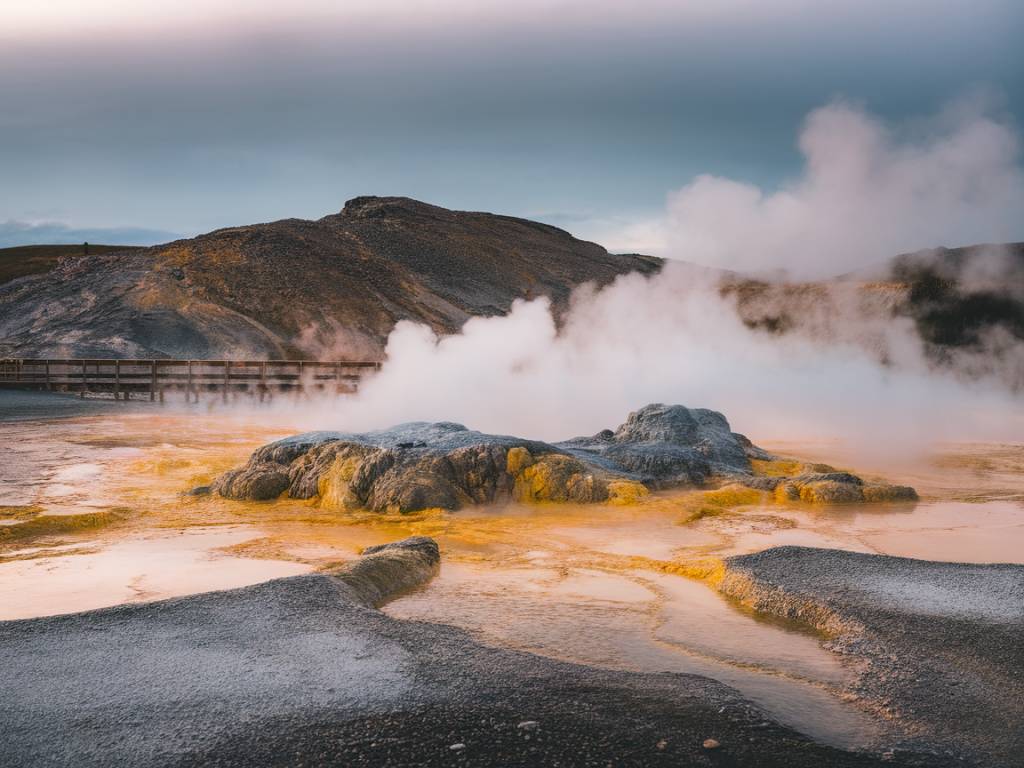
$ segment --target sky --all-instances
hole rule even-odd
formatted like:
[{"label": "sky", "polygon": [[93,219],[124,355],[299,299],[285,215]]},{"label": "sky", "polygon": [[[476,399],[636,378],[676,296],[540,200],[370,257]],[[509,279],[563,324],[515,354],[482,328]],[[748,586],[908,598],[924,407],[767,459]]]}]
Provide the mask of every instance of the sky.
[{"label": "sky", "polygon": [[[453,208],[493,211],[543,220],[618,250],[659,251],[694,237],[671,234],[701,206],[686,205],[699,178],[717,178],[758,190],[766,199],[814,174],[803,140],[816,111],[838,103],[866,116],[895,138],[917,135],[955,104],[968,100],[1012,137],[1024,121],[1024,5],[1017,0],[863,0],[856,2],[701,0],[694,2],[503,2],[367,0],[228,1],[102,0],[4,0],[0,5],[0,245],[42,241],[157,242],[225,226],[290,217],[316,218],[340,210],[346,199],[365,194],[405,195]],[[941,243],[918,231],[907,241],[925,248],[987,233],[988,220],[967,229],[940,229]],[[1000,222],[989,239],[1024,239],[1024,232]],[[1019,165],[1019,148],[1010,142],[999,162]]]}]

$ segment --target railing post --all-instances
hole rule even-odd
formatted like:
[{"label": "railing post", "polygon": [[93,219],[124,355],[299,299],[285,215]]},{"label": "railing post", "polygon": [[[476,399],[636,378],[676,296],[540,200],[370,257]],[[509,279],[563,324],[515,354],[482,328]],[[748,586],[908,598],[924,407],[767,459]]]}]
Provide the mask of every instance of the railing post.
[{"label": "railing post", "polygon": [[151,374],[149,398],[150,402],[154,402],[157,384],[157,361],[154,359],[150,361],[151,367]]},{"label": "railing post", "polygon": [[114,365],[115,369],[114,374],[114,393],[115,401],[120,400],[120,360],[115,358]]},{"label": "railing post", "polygon": [[186,396],[186,402],[191,402],[192,386],[192,360],[187,360],[187,373]]},{"label": "railing post", "polygon": [[230,372],[231,360],[224,360],[223,394],[222,398],[224,402],[228,402],[228,392],[230,384]]},{"label": "railing post", "polygon": [[45,376],[46,388],[48,392],[52,390],[51,382],[50,369],[50,363],[49,359],[46,359],[44,364]]}]

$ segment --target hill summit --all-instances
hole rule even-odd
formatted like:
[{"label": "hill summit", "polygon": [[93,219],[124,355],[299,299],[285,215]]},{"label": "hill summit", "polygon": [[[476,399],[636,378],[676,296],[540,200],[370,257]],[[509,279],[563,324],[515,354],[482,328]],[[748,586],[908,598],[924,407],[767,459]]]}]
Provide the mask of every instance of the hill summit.
[{"label": "hill summit", "polygon": [[573,288],[588,281],[603,286],[625,272],[657,272],[662,262],[650,256],[616,255],[553,226],[491,213],[454,211],[403,197],[356,197],[338,213],[313,221],[294,219],[222,229],[190,239],[137,250],[64,258],[53,270],[0,284],[0,356],[55,356],[215,358],[381,358],[388,333],[403,318],[427,324],[438,333],[454,333],[470,316],[506,314],[515,298],[551,297],[556,307],[564,307]]}]

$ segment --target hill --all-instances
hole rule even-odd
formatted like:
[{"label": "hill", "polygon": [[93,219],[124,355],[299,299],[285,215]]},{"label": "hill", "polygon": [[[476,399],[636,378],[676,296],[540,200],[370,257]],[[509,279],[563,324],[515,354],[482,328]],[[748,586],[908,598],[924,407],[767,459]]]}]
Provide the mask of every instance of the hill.
[{"label": "hill", "polygon": [[218,230],[198,237],[149,248],[63,259],[53,270],[0,285],[0,355],[209,358],[234,357],[380,358],[387,335],[398,320],[424,322],[439,333],[454,333],[470,316],[506,314],[515,298],[548,296],[563,309],[573,288],[589,281],[603,286],[624,272],[657,272],[662,261],[648,256],[617,256],[552,226],[490,213],[452,211],[406,198],[361,197],[348,201],[341,212],[315,221],[294,219]]},{"label": "hill", "polygon": [[[62,245],[30,245],[0,248],[0,285],[23,276],[48,272],[55,267],[62,257],[78,255],[85,255],[85,244]],[[132,246],[116,245],[100,245],[89,243],[88,254],[102,254],[133,249]]]}]

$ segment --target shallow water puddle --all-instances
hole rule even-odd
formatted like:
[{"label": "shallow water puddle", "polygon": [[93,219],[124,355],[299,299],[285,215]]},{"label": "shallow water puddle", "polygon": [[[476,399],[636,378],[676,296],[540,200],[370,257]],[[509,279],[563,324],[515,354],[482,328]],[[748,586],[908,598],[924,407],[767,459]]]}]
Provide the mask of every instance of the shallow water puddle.
[{"label": "shallow water puddle", "polygon": [[701,583],[671,575],[645,574],[643,580],[656,586],[664,602],[655,636],[660,641],[670,643],[707,656],[746,665],[752,665],[811,680],[837,683],[848,679],[850,674],[836,655],[824,649],[817,634],[780,621],[775,621],[741,609],[726,598]]},{"label": "shallow water puddle", "polygon": [[244,586],[274,578],[309,572],[309,567],[298,563],[249,559],[217,554],[215,549],[239,543],[255,535],[250,528],[237,527],[209,530],[196,529],[188,531],[123,539],[81,554],[48,550],[22,550],[5,553],[9,556],[30,555],[30,559],[0,561],[0,620],[24,618],[80,611],[132,602],[146,601],[196,593]]},{"label": "shallow water puddle", "polygon": [[870,743],[878,733],[873,721],[828,692],[821,684],[841,682],[848,673],[837,657],[822,648],[814,636],[759,619],[735,609],[727,600],[702,584],[676,576],[637,571],[609,573],[591,569],[508,568],[460,563],[444,563],[438,577],[428,585],[385,606],[385,612],[397,618],[437,622],[463,627],[482,642],[545,655],[564,660],[642,672],[674,672],[707,675],[733,686],[775,718],[827,743],[851,747]]},{"label": "shallow water puddle", "polygon": [[1024,505],[1015,502],[991,501],[986,503],[941,502],[921,505],[906,516],[887,516],[879,522],[878,515],[857,521],[867,531],[859,537],[876,551],[886,554],[923,559],[977,563],[1024,563]]},{"label": "shallow water puddle", "polygon": [[[993,501],[973,503],[946,500],[905,505],[861,505],[839,506],[818,510],[804,509],[790,515],[798,523],[796,528],[760,531],[744,526],[742,517],[726,522],[716,521],[708,523],[721,532],[730,524],[734,526],[732,540],[720,553],[728,555],[752,552],[775,546],[791,545],[834,548],[920,559],[972,563],[1024,563],[1024,504],[1012,501]],[[777,508],[765,508],[776,514]]]}]

